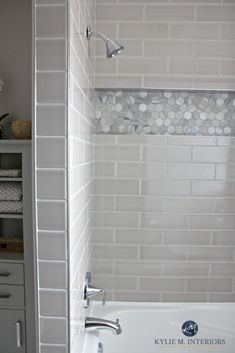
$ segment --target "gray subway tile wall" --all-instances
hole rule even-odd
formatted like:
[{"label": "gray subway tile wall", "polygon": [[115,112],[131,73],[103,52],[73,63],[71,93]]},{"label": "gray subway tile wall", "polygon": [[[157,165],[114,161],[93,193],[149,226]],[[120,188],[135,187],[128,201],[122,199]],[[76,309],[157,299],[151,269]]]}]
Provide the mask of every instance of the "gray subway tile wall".
[{"label": "gray subway tile wall", "polygon": [[174,1],[170,0],[160,1],[139,0],[123,1],[115,0],[111,1],[99,0],[96,6],[97,10],[96,25],[97,30],[106,33],[124,45],[125,49],[115,62],[108,63],[104,56],[104,50],[102,41],[97,41],[96,48],[96,88],[143,88],[168,89],[172,88],[185,89],[225,89],[234,90],[235,86],[235,53],[234,49],[235,31],[234,23],[235,19],[235,4],[231,2],[213,0],[195,1]]},{"label": "gray subway tile wall", "polygon": [[93,194],[92,186],[93,178],[93,113],[92,91],[94,87],[94,50],[92,42],[88,42],[83,34],[86,24],[90,24],[94,27],[94,1],[85,2],[78,0],[70,2],[62,0],[37,0],[35,4],[35,23],[36,27],[35,36],[35,71],[36,93],[35,124],[35,149],[36,161],[35,165],[36,181],[37,233],[38,281],[39,353],[68,353],[70,347],[71,352],[81,351],[84,339],[82,321],[84,317],[82,297],[82,287],[85,274],[89,267],[90,248],[89,241],[91,237]]},{"label": "gray subway tile wall", "polygon": [[94,143],[93,139],[94,129],[93,119],[94,115],[94,108],[92,98],[94,95],[94,41],[88,41],[83,34],[85,29],[88,24],[94,29],[95,16],[94,1],[88,1],[74,0],[68,3],[69,19],[69,51],[68,56],[69,64],[68,79],[68,166],[68,191],[69,217],[68,221],[69,231],[69,310],[70,353],[83,352],[84,334],[84,323],[85,317],[89,314],[84,310],[83,288],[86,272],[90,270],[90,262],[91,250],[90,241],[92,233],[93,180],[94,158]]},{"label": "gray subway tile wall", "polygon": [[[65,3],[39,0],[35,2],[35,76],[36,96],[35,119],[35,144],[36,200],[37,218],[36,223],[37,229],[38,289],[39,341],[39,353],[58,352],[68,353],[68,314],[67,307],[68,303],[67,256],[67,174],[66,170],[67,164],[67,122],[67,98],[67,81],[66,77],[67,65],[66,59],[67,53],[66,43],[67,33],[67,10]],[[53,244],[58,244],[57,248]]]},{"label": "gray subway tile wall", "polygon": [[[234,167],[234,137],[183,136],[111,135],[96,135],[97,152],[94,207],[95,207],[93,238],[93,269],[97,286],[101,284],[108,290],[108,298],[115,300],[140,301],[234,301],[234,273],[235,217],[234,208],[235,200],[234,175],[225,171]],[[217,172],[223,166],[223,172]]]}]

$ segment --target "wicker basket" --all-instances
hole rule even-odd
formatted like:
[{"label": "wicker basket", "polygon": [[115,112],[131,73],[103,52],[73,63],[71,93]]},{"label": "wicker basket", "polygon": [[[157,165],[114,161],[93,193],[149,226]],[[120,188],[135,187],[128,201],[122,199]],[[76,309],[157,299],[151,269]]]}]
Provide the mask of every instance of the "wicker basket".
[{"label": "wicker basket", "polygon": [[0,252],[11,253],[23,253],[23,240],[21,239],[5,237],[0,237]]}]

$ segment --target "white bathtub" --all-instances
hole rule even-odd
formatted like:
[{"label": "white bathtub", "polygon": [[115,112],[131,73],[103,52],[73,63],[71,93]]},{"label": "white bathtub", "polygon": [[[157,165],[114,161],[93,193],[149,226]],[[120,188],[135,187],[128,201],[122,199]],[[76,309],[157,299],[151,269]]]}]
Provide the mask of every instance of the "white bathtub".
[{"label": "white bathtub", "polygon": [[94,303],[92,309],[90,316],[114,320],[119,317],[123,333],[118,336],[113,335],[111,331],[99,331],[99,333],[87,333],[87,340],[85,348],[85,353],[98,353],[98,342],[103,343],[103,353],[159,353],[163,352],[180,353],[235,353],[235,303],[179,303],[140,303],[110,302],[103,306],[99,303]]}]

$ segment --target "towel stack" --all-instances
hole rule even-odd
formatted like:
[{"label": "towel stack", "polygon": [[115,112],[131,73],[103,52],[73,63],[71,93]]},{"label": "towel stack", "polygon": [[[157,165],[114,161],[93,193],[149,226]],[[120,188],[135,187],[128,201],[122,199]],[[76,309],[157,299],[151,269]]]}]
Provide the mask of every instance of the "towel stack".
[{"label": "towel stack", "polygon": [[[1,181],[0,184],[0,213],[4,213],[5,214],[7,213],[20,214],[23,212],[22,193],[22,182],[14,181]],[[0,170],[0,177],[17,177],[21,176],[21,171],[16,169],[12,170]]]}]

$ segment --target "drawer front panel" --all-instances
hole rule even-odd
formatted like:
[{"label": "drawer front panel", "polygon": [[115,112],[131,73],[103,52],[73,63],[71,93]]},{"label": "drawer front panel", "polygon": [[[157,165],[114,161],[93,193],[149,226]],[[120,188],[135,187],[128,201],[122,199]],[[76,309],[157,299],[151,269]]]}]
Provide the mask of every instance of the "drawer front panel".
[{"label": "drawer front panel", "polygon": [[23,264],[19,264],[3,263],[0,262],[0,284],[8,284],[23,285],[24,283],[24,271]]},{"label": "drawer front panel", "polygon": [[0,285],[0,307],[24,307],[24,286],[6,285]]}]

